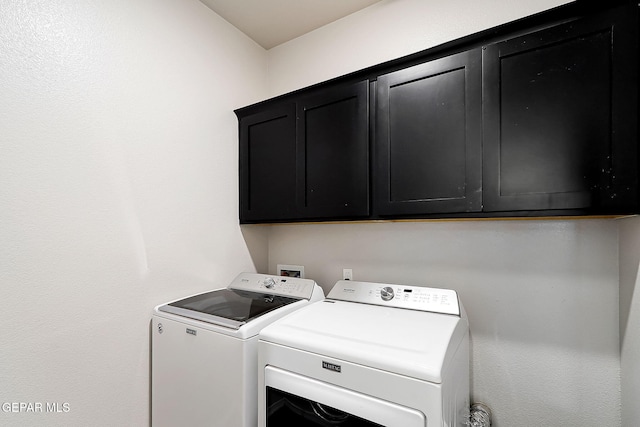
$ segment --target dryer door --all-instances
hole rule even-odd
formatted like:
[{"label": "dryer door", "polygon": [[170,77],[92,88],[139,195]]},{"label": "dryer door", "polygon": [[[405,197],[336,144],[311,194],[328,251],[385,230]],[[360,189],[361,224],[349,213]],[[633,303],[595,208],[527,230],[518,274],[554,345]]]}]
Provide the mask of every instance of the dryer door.
[{"label": "dryer door", "polygon": [[265,369],[266,403],[266,427],[312,426],[367,427],[423,427],[427,426],[425,416],[421,412],[323,382],[267,365]]}]

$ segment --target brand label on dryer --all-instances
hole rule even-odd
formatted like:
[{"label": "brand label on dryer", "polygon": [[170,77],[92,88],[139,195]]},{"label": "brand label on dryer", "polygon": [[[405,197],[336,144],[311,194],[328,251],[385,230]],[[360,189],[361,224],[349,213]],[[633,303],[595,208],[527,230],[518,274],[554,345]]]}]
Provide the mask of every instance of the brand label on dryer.
[{"label": "brand label on dryer", "polygon": [[194,329],[186,328],[186,333],[189,334],[196,336],[197,335],[197,331]]},{"label": "brand label on dryer", "polygon": [[322,367],[325,369],[336,372],[341,373],[341,365],[339,365],[331,363],[324,361],[322,361]]}]

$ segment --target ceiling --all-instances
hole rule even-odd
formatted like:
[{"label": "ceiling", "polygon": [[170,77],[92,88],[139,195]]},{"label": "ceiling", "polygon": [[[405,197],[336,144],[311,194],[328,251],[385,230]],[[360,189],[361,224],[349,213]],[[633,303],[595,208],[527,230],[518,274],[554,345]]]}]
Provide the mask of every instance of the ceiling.
[{"label": "ceiling", "polygon": [[267,50],[369,6],[381,0],[199,0]]}]

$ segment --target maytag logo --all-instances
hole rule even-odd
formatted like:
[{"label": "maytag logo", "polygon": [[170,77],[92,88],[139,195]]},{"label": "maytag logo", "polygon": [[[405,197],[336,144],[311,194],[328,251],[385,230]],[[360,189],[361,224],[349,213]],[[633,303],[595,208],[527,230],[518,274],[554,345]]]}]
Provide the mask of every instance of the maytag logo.
[{"label": "maytag logo", "polygon": [[197,331],[193,329],[187,328],[186,329],[186,333],[189,334],[196,336],[197,335]]},{"label": "maytag logo", "polygon": [[341,373],[341,365],[339,365],[323,361],[322,362],[322,367],[325,369],[336,372]]}]

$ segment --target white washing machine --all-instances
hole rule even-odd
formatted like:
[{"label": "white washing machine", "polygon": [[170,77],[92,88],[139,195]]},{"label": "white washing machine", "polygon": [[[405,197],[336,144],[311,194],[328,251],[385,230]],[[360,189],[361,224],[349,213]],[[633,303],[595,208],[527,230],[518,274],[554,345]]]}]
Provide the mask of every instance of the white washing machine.
[{"label": "white washing machine", "polygon": [[469,425],[469,330],[467,317],[455,291],[423,287],[348,281],[338,281],[324,301],[305,307],[265,328],[260,332],[259,349],[259,374],[258,427],[318,426],[453,427]]},{"label": "white washing machine", "polygon": [[242,272],[228,287],[192,296],[155,307],[152,318],[151,403],[151,423],[153,427],[255,427],[257,423],[257,348],[259,331],[268,324],[310,303],[324,299],[324,292],[313,280]]}]

